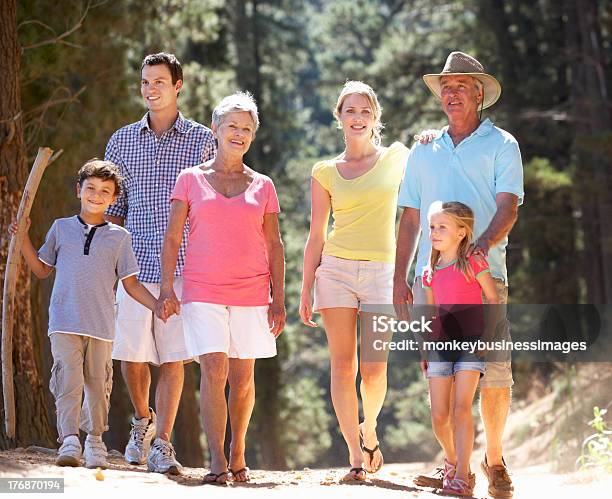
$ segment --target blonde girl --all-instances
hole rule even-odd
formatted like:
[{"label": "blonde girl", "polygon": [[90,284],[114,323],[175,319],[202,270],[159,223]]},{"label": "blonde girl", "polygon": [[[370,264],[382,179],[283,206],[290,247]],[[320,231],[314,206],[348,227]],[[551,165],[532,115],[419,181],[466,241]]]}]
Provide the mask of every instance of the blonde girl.
[{"label": "blonde girl", "polygon": [[[428,303],[437,305],[436,314],[441,325],[441,334],[447,339],[458,334],[465,340],[473,339],[475,321],[480,322],[482,318],[482,307],[468,307],[464,305],[483,305],[483,292],[488,303],[499,303],[494,281],[490,274],[487,262],[482,257],[468,256],[468,252],[473,239],[474,215],[471,209],[462,202],[433,203],[429,213],[430,237],[432,245],[429,267],[423,272],[423,285]],[[485,361],[476,355],[454,351],[451,356],[442,354],[433,361],[423,361],[422,367],[429,382],[432,422],[434,433],[445,454],[444,465],[443,490],[450,494],[472,496],[475,476],[470,473],[469,464],[474,442],[474,432],[472,416],[472,404],[478,382],[485,371]]]}]

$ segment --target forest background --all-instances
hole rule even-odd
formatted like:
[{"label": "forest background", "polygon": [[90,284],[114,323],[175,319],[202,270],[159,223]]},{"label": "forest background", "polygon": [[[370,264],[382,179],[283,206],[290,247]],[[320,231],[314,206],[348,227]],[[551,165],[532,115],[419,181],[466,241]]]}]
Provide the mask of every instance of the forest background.
[{"label": "forest background", "polygon": [[[4,276],[8,244],[7,227],[16,211],[28,171],[39,145],[65,151],[46,172],[33,207],[31,237],[38,246],[55,218],[72,215],[79,207],[74,194],[75,172],[89,157],[102,157],[109,137],[117,128],[140,119],[145,111],[139,91],[140,63],[144,55],[162,50],[175,53],[183,65],[185,78],[178,105],[185,116],[208,125],[213,107],[223,97],[239,89],[252,91],[259,105],[262,125],[248,155],[249,166],[274,178],[282,205],[281,226],[287,257],[287,327],[279,342],[279,356],[257,362],[257,403],[249,431],[247,460],[252,467],[275,469],[344,465],[345,453],[329,397],[329,364],[323,330],[307,330],[298,319],[301,258],[309,223],[309,175],[314,162],[342,151],[342,139],[330,112],[346,79],[361,79],[374,87],[383,105],[384,144],[399,140],[410,146],[415,132],[444,125],[445,117],[421,79],[422,74],[440,71],[449,52],[457,49],[475,55],[503,86],[501,101],[483,114],[518,138],[524,162],[526,196],[508,246],[511,303],[609,303],[612,299],[612,237],[606,226],[612,210],[612,79],[612,1],[608,0],[340,0],[336,1],[258,0],[68,0],[60,2],[34,0],[0,1],[0,242],[0,278]],[[24,267],[19,276],[14,352],[18,428],[15,440],[0,430],[1,449],[32,443],[55,447],[54,404],[47,388],[51,362],[46,330],[47,308],[53,280],[33,281]],[[561,469],[573,466],[595,406],[610,406],[611,364],[599,364],[594,371],[608,380],[604,390],[581,390],[581,365],[514,363],[514,406],[554,394],[562,410],[549,456]],[[387,462],[433,459],[438,450],[430,426],[426,387],[416,364],[390,363],[389,391],[378,427]],[[198,414],[198,368],[193,364],[186,367],[186,382],[174,437],[179,458],[185,465],[203,466],[206,452]],[[104,435],[109,448],[122,450],[128,438],[131,404],[116,363],[109,432]],[[521,438],[537,438],[532,427],[527,426]]]}]

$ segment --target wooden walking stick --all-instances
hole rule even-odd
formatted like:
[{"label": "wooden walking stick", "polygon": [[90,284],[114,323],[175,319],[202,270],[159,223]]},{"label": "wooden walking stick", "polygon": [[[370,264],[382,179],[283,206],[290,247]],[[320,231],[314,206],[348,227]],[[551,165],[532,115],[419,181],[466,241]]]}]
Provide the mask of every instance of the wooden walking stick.
[{"label": "wooden walking stick", "polygon": [[3,395],[5,416],[5,430],[8,438],[14,438],[16,431],[15,406],[13,375],[12,338],[14,322],[14,301],[18,274],[21,261],[21,249],[25,232],[26,220],[29,215],[36,192],[45,169],[50,164],[64,151],[60,150],[54,156],[51,148],[39,148],[37,155],[27,181],[21,200],[17,216],[18,232],[10,241],[5,271],[3,294],[1,351]]}]

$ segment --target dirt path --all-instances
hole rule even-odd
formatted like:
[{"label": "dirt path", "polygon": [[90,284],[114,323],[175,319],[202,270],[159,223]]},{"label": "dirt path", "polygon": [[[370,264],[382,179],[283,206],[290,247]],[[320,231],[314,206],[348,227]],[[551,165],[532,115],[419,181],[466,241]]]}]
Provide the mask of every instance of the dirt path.
[{"label": "dirt path", "polygon": [[[102,473],[103,480],[96,479],[96,471],[83,468],[59,468],[54,465],[55,451],[37,448],[30,448],[26,450],[0,451],[0,477],[14,478],[19,477],[63,477],[65,481],[65,496],[82,498],[105,497],[109,499],[132,498],[137,497],[174,499],[192,497],[212,497],[265,499],[287,497],[294,498],[354,498],[371,499],[375,497],[394,498],[418,497],[424,499],[441,496],[433,491],[412,486],[412,477],[416,474],[431,469],[431,465],[423,463],[399,464],[387,464],[379,473],[370,476],[365,484],[346,484],[341,481],[347,470],[342,469],[277,472],[252,470],[252,481],[247,484],[233,484],[227,487],[201,486],[201,478],[207,470],[187,467],[183,476],[171,477],[146,472],[145,467],[132,467],[125,464],[118,453],[112,453],[110,468]],[[531,497],[560,499],[581,497],[588,498],[610,497],[612,486],[612,475],[600,476],[579,473],[560,475],[550,473],[546,465],[536,467],[517,469],[512,474],[516,489],[515,498]],[[485,478],[478,472],[475,498],[487,497]]]}]

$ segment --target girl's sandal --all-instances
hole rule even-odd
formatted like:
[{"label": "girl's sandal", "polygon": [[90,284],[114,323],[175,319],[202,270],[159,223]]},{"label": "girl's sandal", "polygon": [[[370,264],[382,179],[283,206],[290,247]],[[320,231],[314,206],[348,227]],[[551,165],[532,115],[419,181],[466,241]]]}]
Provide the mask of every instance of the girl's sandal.
[{"label": "girl's sandal", "polygon": [[473,494],[473,490],[467,482],[461,479],[455,478],[449,478],[444,481],[444,488],[442,489],[442,493],[447,494],[459,496],[464,496],[471,497]]},{"label": "girl's sandal", "polygon": [[445,458],[444,459],[443,480],[453,479],[456,471],[456,465],[452,463]]},{"label": "girl's sandal", "polygon": [[[240,469],[235,471],[230,468],[229,467],[229,471],[233,478],[233,481],[238,483],[242,483],[249,482],[251,478],[249,473],[250,469],[248,467],[244,467]],[[238,480],[238,475],[242,475],[240,474],[245,474],[245,478],[241,480],[239,478]]]},{"label": "girl's sandal", "polygon": [[[210,472],[203,477],[203,485],[209,485],[226,486],[227,482],[228,472],[226,471],[218,474]],[[218,480],[223,477],[226,477],[221,481]]]}]

